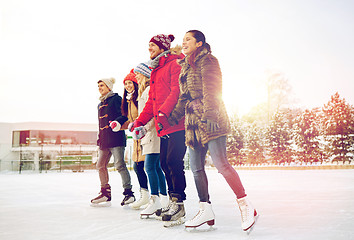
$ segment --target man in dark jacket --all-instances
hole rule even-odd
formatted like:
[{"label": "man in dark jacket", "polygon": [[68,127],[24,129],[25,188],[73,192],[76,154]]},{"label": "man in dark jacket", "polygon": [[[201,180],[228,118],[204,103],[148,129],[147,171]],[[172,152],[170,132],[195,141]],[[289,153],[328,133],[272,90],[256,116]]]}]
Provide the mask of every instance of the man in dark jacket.
[{"label": "man in dark jacket", "polygon": [[120,174],[122,179],[122,183],[124,190],[123,194],[124,198],[121,204],[122,206],[135,201],[135,198],[133,194],[130,175],[124,160],[124,154],[126,143],[126,138],[124,130],[120,130],[121,125],[128,119],[121,114],[121,104],[122,98],[117,93],[113,93],[112,89],[115,82],[115,78],[110,78],[108,79],[102,79],[98,81],[98,88],[101,95],[98,107],[99,131],[97,144],[99,147],[99,158],[96,164],[96,168],[98,169],[101,186],[101,191],[98,197],[91,200],[93,206],[98,205],[110,205],[111,197],[111,188],[108,182],[109,178],[107,166],[112,155],[113,155],[115,167]]}]

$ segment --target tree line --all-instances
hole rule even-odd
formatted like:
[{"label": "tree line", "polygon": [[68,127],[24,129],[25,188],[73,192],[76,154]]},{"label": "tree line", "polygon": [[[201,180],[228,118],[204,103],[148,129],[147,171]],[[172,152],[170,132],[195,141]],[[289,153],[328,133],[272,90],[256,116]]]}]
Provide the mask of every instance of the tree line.
[{"label": "tree line", "polygon": [[227,151],[229,160],[233,165],[242,164],[254,164],[271,163],[275,164],[288,163],[306,163],[344,161],[352,161],[354,157],[354,107],[345,101],[345,99],[340,97],[339,93],[335,93],[331,98],[328,103],[321,108],[305,109],[286,107],[290,104],[279,104],[272,109],[270,102],[257,106],[254,110],[247,115],[240,118],[236,116],[230,116],[231,128],[231,134],[228,135],[227,142]]}]

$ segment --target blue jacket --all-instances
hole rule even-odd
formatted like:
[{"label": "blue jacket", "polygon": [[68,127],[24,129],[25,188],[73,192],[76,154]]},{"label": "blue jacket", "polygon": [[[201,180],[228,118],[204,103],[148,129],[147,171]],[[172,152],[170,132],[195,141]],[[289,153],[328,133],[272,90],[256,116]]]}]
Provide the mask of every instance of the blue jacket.
[{"label": "blue jacket", "polygon": [[103,102],[98,105],[98,109],[99,131],[97,145],[102,149],[113,148],[119,146],[126,146],[126,136],[124,130],[121,130],[117,132],[113,132],[109,125],[109,121],[118,121],[121,125],[128,120],[126,116],[122,116],[121,109],[121,105],[122,99],[116,92],[114,95],[108,98]]}]

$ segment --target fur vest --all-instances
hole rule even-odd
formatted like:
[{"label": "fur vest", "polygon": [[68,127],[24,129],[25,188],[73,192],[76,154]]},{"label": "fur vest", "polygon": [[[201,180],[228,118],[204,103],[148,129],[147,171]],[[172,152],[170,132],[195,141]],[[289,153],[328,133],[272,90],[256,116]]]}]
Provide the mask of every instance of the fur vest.
[{"label": "fur vest", "polygon": [[[174,124],[185,115],[186,145],[193,148],[198,145],[204,146],[206,144],[211,140],[230,134],[230,123],[222,97],[222,76],[218,61],[217,59],[204,48],[196,57],[195,63],[196,67],[195,69],[190,66],[188,62],[188,56],[179,62],[182,68],[179,78],[180,94],[178,102],[174,109],[169,116],[169,123]],[[207,131],[207,127],[206,120],[211,120],[219,124],[218,130],[212,133]]]}]

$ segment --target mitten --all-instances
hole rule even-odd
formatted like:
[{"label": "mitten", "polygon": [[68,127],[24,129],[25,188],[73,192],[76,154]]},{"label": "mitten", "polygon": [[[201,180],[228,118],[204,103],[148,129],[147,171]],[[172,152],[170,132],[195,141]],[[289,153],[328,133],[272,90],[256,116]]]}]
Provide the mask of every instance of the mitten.
[{"label": "mitten", "polygon": [[219,129],[219,127],[218,123],[211,120],[207,119],[207,131],[212,133],[215,132]]},{"label": "mitten", "polygon": [[167,118],[165,114],[161,113],[159,113],[157,117],[157,123],[160,129],[160,130],[169,128],[170,126],[170,125]]},{"label": "mitten", "polygon": [[116,132],[120,130],[121,126],[121,124],[117,121],[109,121],[110,125],[110,126],[112,129],[112,131]]},{"label": "mitten", "polygon": [[133,130],[137,127],[143,126],[143,124],[139,121],[135,120],[135,121],[129,124],[128,126],[128,130],[131,132],[133,132]]},{"label": "mitten", "polygon": [[146,130],[144,126],[138,126],[140,127],[136,127],[133,132],[132,136],[134,140],[138,140],[144,137],[145,136],[147,131]]}]

